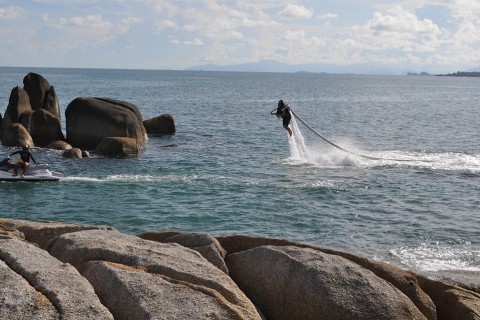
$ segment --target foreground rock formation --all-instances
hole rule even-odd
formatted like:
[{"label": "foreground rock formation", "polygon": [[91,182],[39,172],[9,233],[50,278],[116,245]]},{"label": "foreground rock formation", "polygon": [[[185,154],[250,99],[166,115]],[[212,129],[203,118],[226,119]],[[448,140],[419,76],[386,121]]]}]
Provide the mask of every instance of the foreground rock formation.
[{"label": "foreground rock formation", "polygon": [[430,279],[390,265],[345,253],[310,246],[285,240],[242,236],[213,237],[207,233],[149,232],[137,236],[124,234],[108,227],[81,225],[57,222],[33,222],[20,220],[0,219],[0,318],[9,319],[271,319],[480,319],[480,294],[462,287]]}]

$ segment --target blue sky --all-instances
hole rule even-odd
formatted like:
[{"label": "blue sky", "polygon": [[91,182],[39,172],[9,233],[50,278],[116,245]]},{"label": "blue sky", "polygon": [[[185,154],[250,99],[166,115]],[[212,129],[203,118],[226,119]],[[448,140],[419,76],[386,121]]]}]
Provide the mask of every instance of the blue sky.
[{"label": "blue sky", "polygon": [[345,67],[356,64],[369,65],[373,67],[423,71],[437,73],[464,70],[480,66],[480,0],[407,0],[403,1],[373,0],[298,1],[250,0],[75,0],[0,0],[0,66],[7,66],[168,69],[181,69],[204,64],[230,65],[271,60],[291,64],[325,64]]}]

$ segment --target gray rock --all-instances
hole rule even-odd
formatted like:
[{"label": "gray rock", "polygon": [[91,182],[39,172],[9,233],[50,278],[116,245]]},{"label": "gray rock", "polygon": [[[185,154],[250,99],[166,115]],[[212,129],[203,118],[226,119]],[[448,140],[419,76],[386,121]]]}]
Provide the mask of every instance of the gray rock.
[{"label": "gray rock", "polygon": [[230,255],[226,260],[231,276],[268,318],[275,319],[382,319],[426,319],[423,315],[409,299],[397,289],[371,272],[341,257],[322,253],[315,250],[288,246],[282,247],[264,246]]},{"label": "gray rock", "polygon": [[100,230],[113,230],[113,228],[105,226],[97,226],[62,222],[46,221],[33,221],[9,219],[0,218],[0,224],[4,229],[13,230],[17,230],[22,233],[27,241],[34,243],[40,247],[40,248],[48,250],[50,241],[63,234],[77,231],[97,229]]},{"label": "gray rock", "polygon": [[62,154],[63,157],[66,158],[81,158],[83,157],[82,150],[78,148],[69,148],[71,149],[66,149]]},{"label": "gray rock", "polygon": [[[176,282],[188,283],[190,288],[197,287],[203,292],[215,292],[215,296],[221,296],[223,299],[218,299],[218,303],[224,303],[231,308],[244,319],[261,319],[251,302],[228,276],[203,258],[199,253],[174,243],[159,243],[142,239],[138,237],[127,235],[114,231],[89,230],[66,234],[58,237],[51,247],[50,253],[62,261],[70,263],[80,270],[85,270],[89,268],[88,262],[97,260],[110,262],[131,267],[141,268],[150,273],[169,278]],[[137,295],[142,295],[142,290],[138,289]],[[125,301],[119,301],[118,304],[128,303]],[[159,310],[160,317],[163,312],[170,312]],[[178,293],[181,297],[185,293]],[[218,308],[224,309],[224,305]]]},{"label": "gray rock", "polygon": [[138,147],[143,147],[145,142],[146,132],[144,127],[139,109],[134,105],[127,102],[103,98],[75,98],[68,106],[65,112],[66,118],[66,123],[67,141],[73,146],[83,149],[94,150],[105,137],[126,137],[136,139]]},{"label": "gray rock", "polygon": [[164,114],[157,117],[146,120],[143,121],[144,126],[148,134],[163,135],[170,135],[175,134],[176,130],[175,123],[172,115],[168,114]]},{"label": "gray rock", "polygon": [[60,122],[61,116],[58,99],[53,86],[42,76],[38,74],[34,73],[29,73],[24,77],[23,82],[25,91],[27,92],[30,99],[30,103],[33,110],[43,109],[53,114]]},{"label": "gray rock", "polygon": [[137,156],[141,150],[141,146],[136,139],[124,137],[107,137],[102,139],[95,151],[107,157],[118,157],[122,158],[126,157]]},{"label": "gray rock", "polygon": [[13,239],[0,239],[0,259],[4,261],[12,270],[27,280],[34,288],[45,296],[53,304],[60,314],[60,317],[66,319],[113,319],[113,317],[107,309],[102,305],[89,282],[77,272],[78,271],[69,264],[63,263],[48,254],[48,252],[24,241]]},{"label": "gray rock", "polygon": [[111,310],[116,319],[213,319],[247,319],[236,311],[236,306],[232,305],[221,296],[217,291],[160,275],[146,272],[142,267],[128,267],[124,265],[97,261],[88,263],[84,275],[92,284],[105,305]]},{"label": "gray rock", "polygon": [[422,289],[426,291],[435,303],[438,315],[438,319],[471,320],[480,320],[480,294],[460,287],[431,279],[421,276],[417,276]]},{"label": "gray rock", "polygon": [[66,151],[64,150],[72,149],[72,146],[66,142],[64,141],[58,140],[50,143],[45,147],[48,149],[52,149]]},{"label": "gray rock", "polygon": [[9,268],[4,262],[0,260],[0,281],[1,285],[0,292],[0,315],[1,319],[54,319],[59,319],[59,315],[56,309],[47,297],[33,288],[27,281],[14,271]]},{"label": "gray rock", "polygon": [[10,147],[21,147],[25,146],[29,147],[33,147],[34,143],[32,138],[28,131],[24,126],[19,123],[11,123],[5,130],[2,139],[2,145]]},{"label": "gray rock", "polygon": [[150,232],[139,235],[140,238],[156,241],[156,239],[162,239],[160,242],[170,243],[168,242],[176,243],[189,248],[198,252],[206,259],[215,266],[227,274],[228,274],[228,269],[225,264],[224,260],[226,252],[215,238],[206,233],[181,233],[172,234],[171,232],[167,233],[168,236],[164,237],[162,232],[154,233]]},{"label": "gray rock", "polygon": [[238,235],[233,236],[217,237],[222,247],[226,249],[229,254],[268,245],[277,246],[294,246],[300,248],[308,248],[329,254],[337,255],[353,262],[366,269],[371,271],[376,275],[392,284],[410,299],[424,315],[428,319],[433,320],[437,319],[437,314],[435,305],[431,299],[420,286],[415,275],[411,272],[383,262],[372,260],[346,253],[323,248],[316,247],[284,239],[279,239]]},{"label": "gray rock", "polygon": [[13,88],[10,95],[8,105],[6,110],[4,116],[2,123],[0,127],[0,139],[2,139],[7,129],[11,124],[16,123],[20,123],[20,118],[23,113],[27,111],[31,111],[30,101],[27,92],[23,89],[17,86],[18,87]]},{"label": "gray rock", "polygon": [[28,111],[22,114],[21,118],[21,122],[24,127],[28,130],[34,141],[35,145],[43,147],[54,141],[59,140],[65,140],[61,129],[60,120],[54,115],[50,112],[44,109],[37,109],[39,110]]}]

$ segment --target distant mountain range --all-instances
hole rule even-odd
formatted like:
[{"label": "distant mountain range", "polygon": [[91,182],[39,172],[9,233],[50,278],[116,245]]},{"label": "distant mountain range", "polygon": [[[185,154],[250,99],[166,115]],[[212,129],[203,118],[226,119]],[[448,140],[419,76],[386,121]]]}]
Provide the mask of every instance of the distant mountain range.
[{"label": "distant mountain range", "polygon": [[[261,62],[232,65],[222,65],[208,64],[196,66],[187,69],[185,70],[200,71],[223,71],[246,72],[274,72],[297,73],[317,73],[340,74],[355,74],[378,75],[397,75],[418,74],[429,74],[424,71],[420,72],[413,70],[408,70],[392,67],[376,67],[369,64],[356,64],[343,66],[339,65],[323,64],[286,64],[270,60],[260,61]],[[467,71],[471,72],[476,71],[480,71],[480,66]]]},{"label": "distant mountain range", "polygon": [[345,74],[380,74],[385,75],[406,74],[406,71],[391,69],[374,68],[370,65],[364,64],[360,64],[344,66],[325,64],[294,64],[296,65],[282,63],[275,61],[267,60],[261,62],[232,65],[225,65],[221,66],[213,64],[208,64],[196,66],[187,69],[187,70],[204,71],[224,71],[247,72],[272,72],[299,73],[303,72],[308,73],[322,73]]}]

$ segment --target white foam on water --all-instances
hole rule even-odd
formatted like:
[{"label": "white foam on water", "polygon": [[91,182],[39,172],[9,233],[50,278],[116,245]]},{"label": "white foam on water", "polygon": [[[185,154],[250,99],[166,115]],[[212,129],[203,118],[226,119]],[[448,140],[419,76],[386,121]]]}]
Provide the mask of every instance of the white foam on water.
[{"label": "white foam on water", "polygon": [[121,174],[119,175],[111,175],[104,177],[100,178],[94,177],[69,176],[61,180],[66,181],[74,181],[93,182],[97,183],[114,182],[145,182],[168,181],[182,181],[187,182],[195,180],[198,178],[196,175],[168,175],[164,176],[146,175],[137,175]]},{"label": "white foam on water", "polygon": [[480,248],[475,246],[468,242],[454,244],[448,243],[423,243],[414,247],[402,247],[390,251],[391,254],[398,259],[403,264],[412,269],[425,272],[460,270],[480,272]]},{"label": "white foam on water", "polygon": [[[355,145],[347,141],[340,142],[339,145],[347,150],[351,150],[353,153],[342,151],[320,142],[312,146],[307,146],[304,137],[295,120],[292,116],[291,127],[293,132],[292,136],[288,139],[290,151],[290,156],[288,160],[289,164],[308,164],[323,167],[361,167],[365,168],[384,167],[402,167],[423,168],[438,171],[451,171],[472,174],[480,174],[480,155],[457,152],[444,152],[436,153],[421,151],[387,150],[388,151],[366,151],[358,150]],[[359,155],[378,158],[379,159],[370,159]]]}]

